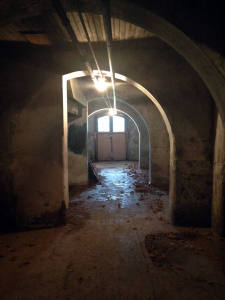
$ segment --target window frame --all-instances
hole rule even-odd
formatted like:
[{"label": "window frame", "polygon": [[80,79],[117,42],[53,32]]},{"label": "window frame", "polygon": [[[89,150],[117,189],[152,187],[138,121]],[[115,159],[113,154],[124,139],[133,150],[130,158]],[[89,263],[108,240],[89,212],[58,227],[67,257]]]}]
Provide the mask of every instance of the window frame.
[{"label": "window frame", "polygon": [[[112,117],[112,132],[115,133],[125,133],[126,129],[125,131],[125,118],[123,116],[119,115],[116,115]],[[115,119],[113,118],[119,118],[123,119],[123,131],[114,131],[114,121]]]},{"label": "window frame", "polygon": [[[105,115],[101,115],[98,117],[96,117],[96,132],[99,133],[125,133],[126,131],[126,117],[123,115],[119,114],[115,116],[111,116],[107,115],[103,114]],[[124,122],[124,126],[123,131],[113,131],[114,128],[113,123],[113,117],[118,117],[123,118]],[[109,122],[108,126],[109,124],[109,131],[99,131],[99,125],[98,120],[104,117],[108,117]]]},{"label": "window frame", "polygon": [[[100,133],[110,133],[111,131],[110,121],[110,117],[106,115],[104,115],[97,118],[97,132]],[[99,119],[104,119],[102,118],[107,118],[108,120],[108,128],[107,129],[109,130],[105,131],[99,131]]]}]

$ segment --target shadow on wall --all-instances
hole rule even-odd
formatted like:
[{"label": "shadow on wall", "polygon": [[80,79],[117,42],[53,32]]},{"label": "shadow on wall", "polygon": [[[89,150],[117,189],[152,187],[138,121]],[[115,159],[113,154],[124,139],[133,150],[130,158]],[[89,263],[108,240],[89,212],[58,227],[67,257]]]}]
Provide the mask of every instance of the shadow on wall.
[{"label": "shadow on wall", "polygon": [[68,115],[70,115],[70,120],[68,124],[68,172],[69,186],[86,185],[88,184],[87,156],[87,150],[86,146],[87,138],[87,116],[86,114],[87,110],[85,106],[79,104],[74,98],[72,99],[68,98]]},{"label": "shadow on wall", "polygon": [[81,154],[85,151],[86,147],[86,137],[87,129],[86,124],[80,125],[73,124],[69,127],[68,134],[68,147],[70,151],[76,154]]}]

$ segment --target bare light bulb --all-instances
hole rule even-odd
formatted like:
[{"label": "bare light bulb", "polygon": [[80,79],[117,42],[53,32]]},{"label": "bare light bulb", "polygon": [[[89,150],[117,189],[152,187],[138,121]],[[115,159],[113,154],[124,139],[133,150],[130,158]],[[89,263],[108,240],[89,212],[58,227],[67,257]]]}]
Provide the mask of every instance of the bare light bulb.
[{"label": "bare light bulb", "polygon": [[108,114],[109,116],[113,116],[117,114],[117,110],[114,108],[109,108]]},{"label": "bare light bulb", "polygon": [[93,80],[95,84],[96,89],[101,92],[105,91],[107,87],[105,78],[103,77],[96,78],[96,76]]}]

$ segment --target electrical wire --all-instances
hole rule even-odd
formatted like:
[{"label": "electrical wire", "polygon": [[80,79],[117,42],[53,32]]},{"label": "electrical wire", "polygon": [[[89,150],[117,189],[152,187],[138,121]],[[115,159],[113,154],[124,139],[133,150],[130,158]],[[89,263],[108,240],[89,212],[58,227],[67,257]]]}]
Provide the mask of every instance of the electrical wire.
[{"label": "electrical wire", "polygon": [[116,111],[116,96],[115,83],[115,79],[113,67],[112,62],[112,39],[111,17],[110,9],[109,5],[110,1],[111,0],[102,0],[104,12],[103,14],[103,18],[104,28],[106,36],[107,50],[109,65],[110,70],[111,74],[111,78],[113,94],[113,100],[114,108]]},{"label": "electrical wire", "polygon": [[[97,68],[99,73],[101,77],[102,79],[103,77],[103,76],[97,60],[97,58],[95,54],[94,50],[91,43],[91,39],[90,39],[86,25],[82,14],[81,11],[80,7],[80,3],[81,2],[77,1],[78,13],[82,26],[83,29],[89,46],[91,54],[92,54],[94,62],[95,62],[96,68]],[[105,95],[106,96],[105,98],[104,96],[105,102],[108,108],[111,108],[111,104],[110,99],[108,95],[108,93],[106,90]]]}]

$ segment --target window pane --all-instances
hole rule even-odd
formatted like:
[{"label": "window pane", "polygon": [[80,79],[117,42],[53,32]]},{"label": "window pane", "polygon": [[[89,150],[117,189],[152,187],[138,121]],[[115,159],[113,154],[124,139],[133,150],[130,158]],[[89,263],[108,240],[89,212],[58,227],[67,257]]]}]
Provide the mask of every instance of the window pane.
[{"label": "window pane", "polygon": [[113,132],[124,132],[125,130],[125,119],[123,117],[117,116],[113,116]]},{"label": "window pane", "polygon": [[108,132],[110,131],[109,124],[109,116],[104,116],[99,118],[98,119],[98,132]]}]

